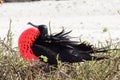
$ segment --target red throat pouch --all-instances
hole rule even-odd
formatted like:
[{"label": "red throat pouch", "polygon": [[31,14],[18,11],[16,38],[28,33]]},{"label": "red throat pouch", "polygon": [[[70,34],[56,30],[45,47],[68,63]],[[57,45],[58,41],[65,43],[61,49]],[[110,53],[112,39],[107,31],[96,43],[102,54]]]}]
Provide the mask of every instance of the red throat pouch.
[{"label": "red throat pouch", "polygon": [[31,48],[31,47],[36,39],[37,39],[40,34],[40,33],[39,29],[38,29],[34,27],[30,28],[24,31],[20,36],[18,42],[18,46],[20,51],[20,55],[26,60],[32,61],[33,60],[38,60],[38,59],[37,55],[36,57]]}]

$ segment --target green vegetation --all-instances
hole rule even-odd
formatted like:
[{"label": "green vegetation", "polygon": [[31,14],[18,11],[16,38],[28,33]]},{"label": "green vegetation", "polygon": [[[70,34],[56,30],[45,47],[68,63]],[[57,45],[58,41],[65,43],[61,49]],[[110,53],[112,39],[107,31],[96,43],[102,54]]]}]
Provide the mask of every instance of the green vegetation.
[{"label": "green vegetation", "polygon": [[109,30],[105,27],[103,30],[103,32],[107,32]]},{"label": "green vegetation", "polygon": [[[95,54],[98,56],[105,56],[110,58],[108,59],[97,61],[88,61],[76,63],[71,64],[65,63],[60,63],[62,62],[58,61],[58,67],[51,66],[42,62],[28,62],[22,59],[19,54],[19,50],[16,48],[12,48],[12,39],[11,26],[8,31],[8,32],[7,36],[3,39],[0,38],[0,79],[3,80],[120,80],[120,52],[119,50],[113,51],[107,53],[101,54]],[[115,48],[120,46],[120,43],[117,43],[117,45],[113,46]],[[99,45],[104,45],[99,42],[98,46]],[[106,44],[109,45],[113,43],[111,42],[109,43]],[[44,59],[44,56],[43,57]]]},{"label": "green vegetation", "polygon": [[48,62],[48,58],[46,56],[42,55],[41,54],[40,58],[43,59],[44,62]]},{"label": "green vegetation", "polygon": [[117,13],[120,15],[120,9],[116,11],[118,12]]}]

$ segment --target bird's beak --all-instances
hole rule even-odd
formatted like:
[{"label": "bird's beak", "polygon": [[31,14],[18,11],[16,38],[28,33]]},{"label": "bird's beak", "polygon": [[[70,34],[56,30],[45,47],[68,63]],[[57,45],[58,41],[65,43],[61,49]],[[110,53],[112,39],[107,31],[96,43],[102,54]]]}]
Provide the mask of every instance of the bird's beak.
[{"label": "bird's beak", "polygon": [[38,28],[38,25],[36,25],[30,22],[28,22],[28,24],[34,27]]}]

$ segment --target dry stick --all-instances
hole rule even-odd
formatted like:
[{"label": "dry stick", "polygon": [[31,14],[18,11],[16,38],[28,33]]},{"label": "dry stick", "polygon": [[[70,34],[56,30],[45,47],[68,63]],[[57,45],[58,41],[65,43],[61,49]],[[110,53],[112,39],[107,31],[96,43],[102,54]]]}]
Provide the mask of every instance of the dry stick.
[{"label": "dry stick", "polygon": [[7,50],[11,50],[9,51],[14,52],[16,51],[14,50],[2,41],[0,41],[0,42],[3,46],[7,48]]},{"label": "dry stick", "polygon": [[49,32],[50,36],[52,33],[50,21],[49,22],[49,28],[50,34]]},{"label": "dry stick", "polygon": [[0,44],[3,44],[1,45],[7,48],[5,49],[12,51],[10,52],[15,52],[15,50],[14,50],[10,47],[9,46],[7,43],[9,42],[11,34],[11,26],[12,20],[10,18],[9,29],[7,33],[7,42],[5,44],[4,40],[0,40]]}]

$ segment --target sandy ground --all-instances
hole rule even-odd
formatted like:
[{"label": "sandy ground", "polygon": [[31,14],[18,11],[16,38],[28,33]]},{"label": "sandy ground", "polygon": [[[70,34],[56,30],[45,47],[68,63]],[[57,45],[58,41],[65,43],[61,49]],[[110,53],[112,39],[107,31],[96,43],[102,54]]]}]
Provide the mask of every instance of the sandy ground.
[{"label": "sandy ground", "polygon": [[[5,3],[1,5],[0,6],[0,37],[4,38],[3,37],[5,36],[9,26],[10,18],[12,21],[12,29],[14,41],[13,42],[14,46],[17,46],[17,41],[20,34],[26,29],[30,27],[31,26],[26,24],[29,22],[29,21],[34,23],[35,24],[44,24],[49,25],[49,21],[51,25],[52,33],[54,33],[60,31],[62,28],[62,26],[65,27],[66,31],[72,30],[72,33],[69,34],[74,37],[79,37],[74,39],[80,40],[79,39],[80,35],[83,41],[84,40],[85,40],[94,44],[95,44],[99,41],[97,40],[104,42],[107,40],[108,42],[110,39],[110,38],[114,41],[119,41],[120,39],[120,0],[71,0],[68,1],[39,1],[35,2],[15,3]],[[103,29],[106,28],[109,30],[107,32],[103,32]]]}]

